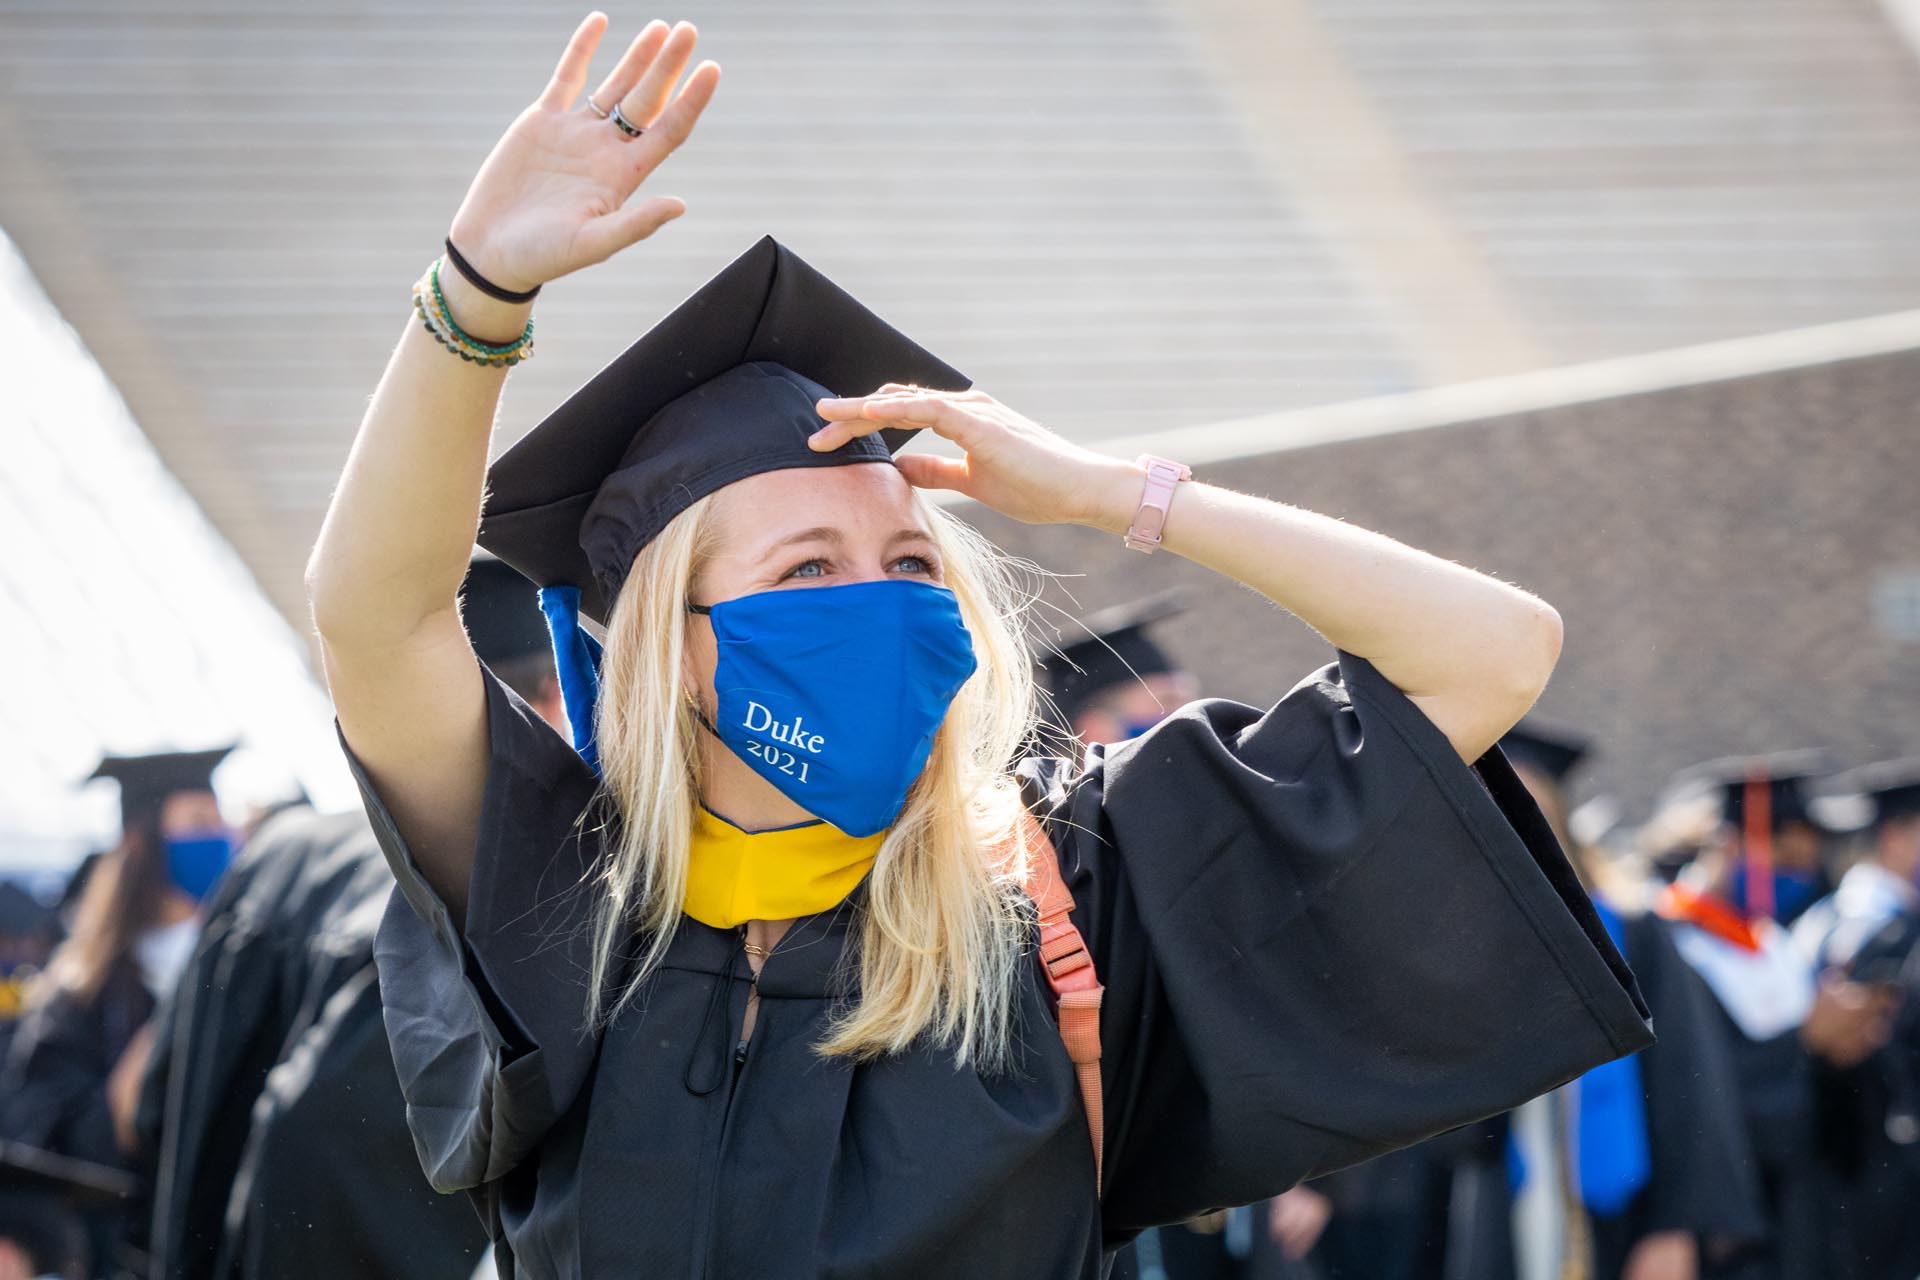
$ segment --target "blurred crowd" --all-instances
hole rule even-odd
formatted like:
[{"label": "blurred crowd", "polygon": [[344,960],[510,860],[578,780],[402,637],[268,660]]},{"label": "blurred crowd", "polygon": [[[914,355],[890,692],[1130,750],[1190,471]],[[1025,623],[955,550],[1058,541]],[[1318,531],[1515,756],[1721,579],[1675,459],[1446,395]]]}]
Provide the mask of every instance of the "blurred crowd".
[{"label": "blurred crowd", "polygon": [[[1570,780],[1598,748],[1567,728],[1523,723],[1501,745],[1555,830],[1651,1008],[1659,1043],[1506,1114],[1299,1186],[1271,1201],[1148,1232],[1118,1257],[1113,1274],[1133,1280],[1299,1277],[1325,1280],[1858,1279],[1920,1277],[1920,905],[1920,759],[1836,771],[1810,752],[1778,752],[1706,762],[1678,776],[1657,811],[1640,827],[1605,826],[1569,812]],[[465,1199],[434,1194],[415,1157],[386,1039],[372,948],[393,885],[364,814],[322,815],[294,804],[229,830],[212,790],[221,750],[106,758],[94,775],[120,787],[121,839],[80,867],[56,903],[0,881],[0,1277],[399,1277],[456,1280],[486,1274],[485,1233]],[[1086,620],[1084,637],[1048,650],[1040,665],[1060,722],[1089,743],[1131,738],[1205,691],[1150,634],[1175,605],[1164,599]],[[483,558],[470,571],[463,610],[477,653],[538,712],[565,726],[546,633],[529,588],[511,569]]]},{"label": "blurred crowd", "polygon": [[[1554,830],[1651,1009],[1657,1045],[1604,1066],[1514,1111],[1302,1185],[1265,1204],[1233,1208],[1143,1235],[1115,1273],[1145,1280],[1647,1280],[1913,1280],[1920,1270],[1920,1055],[1920,757],[1835,772],[1819,752],[1788,750],[1705,761],[1677,775],[1650,819],[1636,828],[1614,823],[1604,802],[1570,812],[1570,782],[1600,746],[1565,727],[1523,722],[1500,745]],[[1090,741],[1130,736],[1202,690],[1146,630],[1169,610],[1163,602],[1088,620],[1091,635],[1050,662],[1062,714]]]}]

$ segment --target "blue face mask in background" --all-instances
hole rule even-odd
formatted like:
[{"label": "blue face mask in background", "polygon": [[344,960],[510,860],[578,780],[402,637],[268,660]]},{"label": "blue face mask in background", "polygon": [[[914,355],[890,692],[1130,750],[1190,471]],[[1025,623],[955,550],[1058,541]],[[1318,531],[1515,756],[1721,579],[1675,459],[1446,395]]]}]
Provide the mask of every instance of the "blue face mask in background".
[{"label": "blue face mask in background", "polygon": [[232,835],[223,828],[166,838],[165,845],[169,877],[176,887],[196,901],[203,901],[233,858]]},{"label": "blue face mask in background", "polygon": [[[1783,921],[1794,919],[1813,900],[1819,887],[1815,872],[1775,871],[1772,875],[1774,909],[1773,918]],[[1734,903],[1745,913],[1751,913],[1748,891],[1747,869],[1744,863],[1734,868],[1731,892]]]},{"label": "blue face mask in background", "polygon": [[845,585],[760,592],[689,611],[709,615],[717,644],[715,724],[710,727],[737,756],[802,808],[852,836],[874,835],[892,825],[930,753],[931,744],[953,698],[977,665],[972,643],[951,590],[924,582],[882,580]]}]

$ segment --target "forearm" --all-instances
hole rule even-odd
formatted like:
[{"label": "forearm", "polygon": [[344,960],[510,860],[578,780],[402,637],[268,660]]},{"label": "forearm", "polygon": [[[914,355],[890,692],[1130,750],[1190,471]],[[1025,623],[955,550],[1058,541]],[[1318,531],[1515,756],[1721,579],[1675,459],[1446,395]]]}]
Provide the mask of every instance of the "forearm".
[{"label": "forearm", "polygon": [[[1562,629],[1553,608],[1518,588],[1364,529],[1313,512],[1189,481],[1178,486],[1163,533],[1163,548],[1245,584],[1292,612],[1337,647],[1368,659],[1440,725],[1463,757],[1476,758],[1525,713],[1544,687],[1558,656]],[[1129,464],[1113,470],[1093,523],[1117,535],[1125,532],[1140,499],[1141,471]]]},{"label": "forearm", "polygon": [[[382,647],[413,634],[427,617],[451,608],[466,570],[481,503],[490,434],[507,370],[460,360],[410,318],[363,419],[308,567],[308,585],[316,625],[333,650]],[[529,307],[503,304],[472,290],[451,270],[442,270],[441,285],[454,321],[483,341],[509,341],[524,328]]]}]

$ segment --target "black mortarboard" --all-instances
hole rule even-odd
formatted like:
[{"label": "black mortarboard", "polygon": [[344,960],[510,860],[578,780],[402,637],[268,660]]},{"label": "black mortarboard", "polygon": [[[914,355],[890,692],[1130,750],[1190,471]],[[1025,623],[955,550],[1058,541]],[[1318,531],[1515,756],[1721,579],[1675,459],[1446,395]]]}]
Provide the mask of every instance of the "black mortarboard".
[{"label": "black mortarboard", "polygon": [[806,440],[824,424],[814,405],[821,397],[861,395],[889,381],[951,391],[967,389],[968,379],[885,323],[833,282],[769,236],[760,240],[579,389],[491,467],[479,542],[540,586],[578,587],[580,612],[603,623],[637,552],[673,518],[698,499],[747,476],[779,469],[885,461],[915,432],[890,429],[825,454],[812,451]]},{"label": "black mortarboard", "polygon": [[1719,795],[1723,822],[1739,827],[1745,822],[1747,796],[1755,784],[1765,785],[1768,797],[1771,830],[1776,832],[1791,822],[1803,822],[1825,831],[1830,825],[1814,812],[1810,783],[1832,772],[1827,756],[1816,750],[1798,750],[1761,755],[1728,757],[1704,762],[1683,771],[1675,780],[1677,792],[1691,794],[1710,789]]},{"label": "black mortarboard", "polygon": [[136,756],[105,756],[87,780],[112,779],[120,783],[123,824],[129,823],[142,812],[155,808],[171,794],[184,791],[211,791],[211,774],[237,744],[230,744],[209,750],[159,753]]},{"label": "black mortarboard", "polygon": [[1498,742],[1511,764],[1532,768],[1561,784],[1591,749],[1591,740],[1547,728],[1531,721],[1524,721],[1508,731]]},{"label": "black mortarboard", "polygon": [[1874,824],[1920,813],[1920,757],[1908,757],[1864,766],[1833,778],[1830,788],[1833,793],[1864,797],[1871,802]]},{"label": "black mortarboard", "polygon": [[477,656],[490,665],[528,657],[551,655],[551,645],[547,625],[539,606],[537,589],[518,571],[490,554],[478,553],[472,558],[462,592],[462,620]]},{"label": "black mortarboard", "polygon": [[1147,627],[1185,610],[1179,595],[1168,593],[1094,613],[1078,624],[1084,634],[1060,641],[1057,652],[1044,653],[1039,660],[1045,686],[1059,715],[1069,724],[1102,691],[1138,678],[1180,669],[1172,657],[1147,634]]}]

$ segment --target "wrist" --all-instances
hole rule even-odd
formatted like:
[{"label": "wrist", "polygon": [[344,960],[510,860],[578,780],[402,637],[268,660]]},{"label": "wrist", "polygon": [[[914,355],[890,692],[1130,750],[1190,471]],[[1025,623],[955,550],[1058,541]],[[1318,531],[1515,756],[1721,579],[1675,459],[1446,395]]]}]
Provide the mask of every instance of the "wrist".
[{"label": "wrist", "polygon": [[438,279],[448,314],[460,329],[485,342],[503,344],[515,341],[525,329],[533,308],[533,303],[506,303],[488,296],[472,286],[443,257]]},{"label": "wrist", "polygon": [[1146,477],[1145,468],[1134,462],[1115,458],[1102,458],[1089,477],[1084,493],[1081,511],[1071,522],[1119,536],[1124,536],[1138,507]]}]

